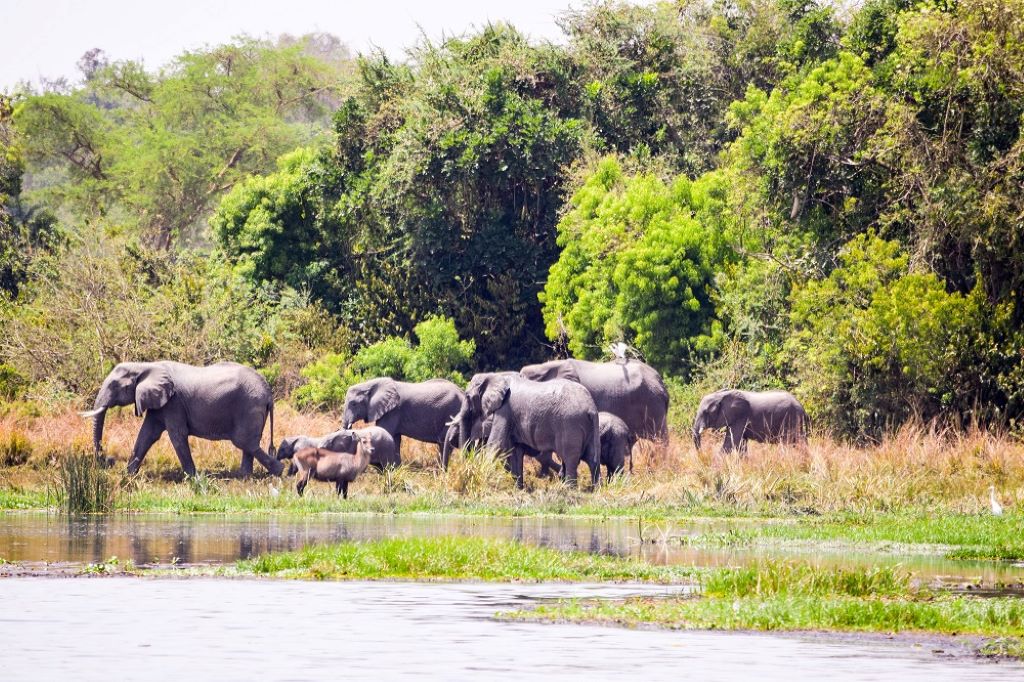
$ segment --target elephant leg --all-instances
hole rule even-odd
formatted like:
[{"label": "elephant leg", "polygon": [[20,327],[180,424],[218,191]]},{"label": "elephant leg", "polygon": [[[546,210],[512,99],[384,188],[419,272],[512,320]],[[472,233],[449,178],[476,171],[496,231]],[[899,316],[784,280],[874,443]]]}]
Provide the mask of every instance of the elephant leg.
[{"label": "elephant leg", "polygon": [[[451,452],[454,448],[453,438],[457,439],[457,426],[451,426],[446,432],[443,441],[440,446],[441,452],[441,463],[442,469],[446,471],[448,467]],[[453,435],[453,428],[455,432]]]},{"label": "elephant leg", "polygon": [[271,458],[260,446],[253,449],[243,450],[242,463],[239,471],[240,477],[247,478],[252,475],[254,458],[258,460],[271,474],[279,476],[283,470],[283,463]]},{"label": "elephant leg", "polygon": [[254,453],[251,451],[243,451],[239,471],[239,476],[246,479],[252,475],[254,464]]},{"label": "elephant leg", "polygon": [[733,428],[727,426],[721,449],[722,454],[729,454],[738,448],[738,440],[735,436],[735,432]]},{"label": "elephant leg", "polygon": [[343,498],[347,500],[348,494],[348,487],[349,483],[347,480],[342,482],[341,486],[341,490]]},{"label": "elephant leg", "polygon": [[565,458],[563,462],[563,466],[561,474],[562,481],[568,485],[573,487],[577,487],[578,465],[578,460],[574,460],[571,458]]},{"label": "elephant leg", "polygon": [[516,486],[520,489],[524,488],[523,464],[524,452],[520,446],[515,446],[509,454],[506,460],[506,465],[508,469],[516,479]]},{"label": "elephant leg", "polygon": [[192,457],[188,440],[188,436],[187,432],[175,429],[168,432],[171,442],[184,472],[187,477],[194,477],[196,474],[196,469]]},{"label": "elephant leg", "polygon": [[554,460],[552,451],[543,451],[535,453],[535,458],[539,461],[541,466],[539,474],[541,478],[553,478],[560,472],[561,468],[559,464]]},{"label": "elephant leg", "polygon": [[147,453],[163,433],[164,427],[154,418],[147,414],[147,415],[139,432],[133,449],[133,453],[128,463],[127,470],[130,475],[134,475],[139,469]]}]

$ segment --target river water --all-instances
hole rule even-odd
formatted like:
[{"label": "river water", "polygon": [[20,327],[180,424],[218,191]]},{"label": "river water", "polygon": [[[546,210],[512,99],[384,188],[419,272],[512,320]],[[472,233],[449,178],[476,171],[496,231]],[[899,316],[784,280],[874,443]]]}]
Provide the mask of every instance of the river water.
[{"label": "river water", "polygon": [[[904,639],[642,630],[589,626],[518,623],[494,619],[495,614],[559,597],[678,593],[682,589],[636,585],[489,584],[122,578],[68,579],[21,577],[0,579],[0,680],[218,679],[222,680],[355,679],[519,679],[531,676],[595,680],[615,679],[784,680],[827,677],[831,680],[974,680],[1024,677],[1024,665],[991,663],[932,651],[950,646],[947,641],[916,643]],[[642,557],[653,562],[692,565],[738,565],[765,554],[792,556],[793,550],[707,550],[639,540],[727,529],[737,522],[680,524],[667,529],[639,528],[633,520],[324,515],[309,518],[224,516],[118,515],[71,519],[55,515],[0,513],[0,557],[45,571],[47,563],[84,564],[118,556],[141,565],[214,564],[315,543],[400,536],[463,535],[510,538],[553,548]],[[827,553],[795,554],[826,564],[872,564],[898,562],[919,575],[951,581],[1021,581],[1024,569],[1003,564],[955,562],[933,556]]]},{"label": "river water", "polygon": [[921,577],[949,582],[1024,583],[1024,567],[997,562],[948,560],[939,555],[908,552],[885,554],[874,552],[849,552],[847,547],[825,552],[818,547],[801,550],[790,546],[749,549],[689,547],[674,540],[691,534],[722,531],[760,521],[738,520],[703,520],[669,526],[659,525],[639,527],[636,520],[554,517],[501,518],[462,516],[317,515],[309,518],[273,516],[129,514],[74,518],[36,513],[0,513],[0,558],[15,562],[63,562],[81,564],[101,562],[113,556],[134,561],[137,565],[198,564],[222,564],[268,552],[298,549],[309,544],[394,537],[466,535],[517,540],[550,548],[637,557],[653,563],[705,566],[736,566],[764,556],[806,558],[824,565],[866,566],[898,564]]},{"label": "river water", "polygon": [[798,679],[927,681],[1008,679],[1024,674],[1024,667],[941,657],[926,646],[882,639],[831,641],[812,636],[637,630],[592,626],[517,623],[494,620],[493,614],[561,596],[614,596],[667,591],[639,586],[463,584],[190,579],[19,579],[0,580],[0,634],[5,642],[1,676],[6,680],[339,680],[442,679],[451,680],[552,679],[619,680],[794,680]]}]

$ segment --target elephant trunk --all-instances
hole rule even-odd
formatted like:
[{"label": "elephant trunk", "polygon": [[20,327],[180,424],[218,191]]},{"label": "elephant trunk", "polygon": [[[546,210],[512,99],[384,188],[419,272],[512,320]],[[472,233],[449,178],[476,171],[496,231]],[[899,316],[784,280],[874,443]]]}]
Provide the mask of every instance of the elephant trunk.
[{"label": "elephant trunk", "polygon": [[86,413],[82,416],[92,416],[92,446],[97,456],[103,451],[103,423],[106,419],[106,408],[98,408],[90,413]]}]

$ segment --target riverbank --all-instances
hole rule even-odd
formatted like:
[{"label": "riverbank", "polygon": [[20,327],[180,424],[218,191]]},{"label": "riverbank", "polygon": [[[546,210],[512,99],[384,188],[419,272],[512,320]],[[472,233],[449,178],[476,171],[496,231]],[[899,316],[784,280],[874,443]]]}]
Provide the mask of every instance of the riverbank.
[{"label": "riverbank", "polygon": [[611,599],[596,597],[561,599],[499,614],[509,620],[706,630],[882,633],[944,636],[984,657],[1021,658],[1024,653],[1024,601],[1018,597],[974,595],[939,589],[898,566],[864,567],[835,567],[799,560],[762,559],[741,567],[661,566],[633,558],[551,549],[509,540],[450,536],[401,538],[313,545],[296,551],[271,552],[225,565],[141,567],[116,559],[81,567],[75,575],[162,578],[251,578],[329,581],[372,581],[542,583],[619,583],[664,585],[664,591]]},{"label": "riverbank", "polygon": [[1024,659],[1024,601],[1017,597],[981,597],[937,591],[914,580],[909,572],[887,566],[875,569],[824,569],[804,562],[764,561],[745,567],[701,571],[694,574],[696,584],[693,594],[666,596],[640,596],[616,600],[594,599],[570,599],[503,614],[508,619],[566,623],[608,624],[627,627],[649,626],[673,629],[704,629],[750,631],[808,631],[898,633],[919,633],[974,636],[977,655]]}]

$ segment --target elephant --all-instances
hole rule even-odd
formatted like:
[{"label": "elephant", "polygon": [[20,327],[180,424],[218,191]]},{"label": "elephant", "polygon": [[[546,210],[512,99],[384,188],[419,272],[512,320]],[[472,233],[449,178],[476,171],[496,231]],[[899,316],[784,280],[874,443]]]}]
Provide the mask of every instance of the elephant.
[{"label": "elephant", "polygon": [[726,434],[721,451],[727,453],[736,450],[745,454],[747,439],[761,442],[802,443],[806,444],[810,421],[803,407],[791,393],[779,390],[760,392],[725,389],[703,396],[693,423],[693,438],[695,446],[700,449],[700,432],[706,428],[726,428]]},{"label": "elephant", "polygon": [[[292,436],[283,438],[277,449],[277,457],[279,461],[292,458],[297,451],[307,448],[320,448],[328,451],[350,453],[354,452],[358,441],[363,436],[369,437],[372,448],[372,456],[368,464],[379,470],[389,466],[400,466],[401,459],[391,435],[383,428],[372,426],[360,429],[342,429],[320,437]],[[289,469],[289,475],[294,474],[295,463]]]},{"label": "elephant", "polygon": [[600,363],[574,359],[558,360],[524,366],[520,372],[523,377],[535,381],[548,381],[554,379],[565,379],[582,384],[590,393],[599,410],[619,416],[637,437],[668,444],[667,417],[669,398],[668,393],[660,374],[654,368],[638,360],[622,358],[613,361]]},{"label": "elephant", "polygon": [[[221,362],[204,368],[170,361],[119,363],[107,376],[97,395],[93,410],[81,413],[83,417],[94,418],[93,435],[95,452],[100,455],[106,409],[134,404],[137,417],[145,414],[128,466],[128,473],[135,474],[153,445],[166,430],[186,476],[194,476],[196,472],[188,441],[189,435],[211,440],[229,440],[242,451],[240,475],[251,476],[254,456],[272,474],[279,475],[284,466],[273,458],[274,405],[270,387],[266,380],[253,369],[231,362]],[[270,420],[270,453],[263,450],[260,443],[268,415]]]},{"label": "elephant", "polygon": [[[479,447],[487,443],[493,421],[493,414],[485,419],[481,419],[479,416],[473,419],[469,437],[465,447]],[[561,467],[554,459],[551,452],[537,452],[529,448],[523,447],[524,453],[533,457],[541,463],[540,477],[551,477],[560,472]],[[455,448],[459,448],[459,435],[460,427],[456,416],[450,423],[442,456],[442,465],[447,469],[450,454]],[[511,371],[507,374],[515,375]]]},{"label": "elephant", "polygon": [[625,461],[628,456],[630,462],[630,471],[632,471],[632,449],[636,442],[637,438],[622,419],[613,414],[606,412],[599,412],[599,420],[601,451],[601,462],[606,468],[606,474],[608,479],[624,470]]},{"label": "elephant", "polygon": [[593,485],[598,483],[600,462],[600,439],[597,407],[588,391],[578,383],[562,380],[535,382],[512,373],[481,373],[474,376],[467,387],[463,404],[456,420],[460,428],[460,447],[468,444],[474,419],[494,417],[486,446],[509,453],[506,465],[515,478],[518,487],[523,488],[522,458],[525,451],[557,452],[562,463],[561,472],[562,480],[572,485],[576,484],[578,467],[581,460],[589,465]]},{"label": "elephant", "polygon": [[452,382],[445,379],[434,379],[418,383],[401,382],[388,378],[376,378],[352,386],[347,390],[342,420],[342,428],[349,429],[357,420],[371,422],[389,432],[395,441],[395,453],[400,453],[402,435],[423,442],[436,443],[443,459],[449,420],[460,411],[462,403],[462,391]]}]

